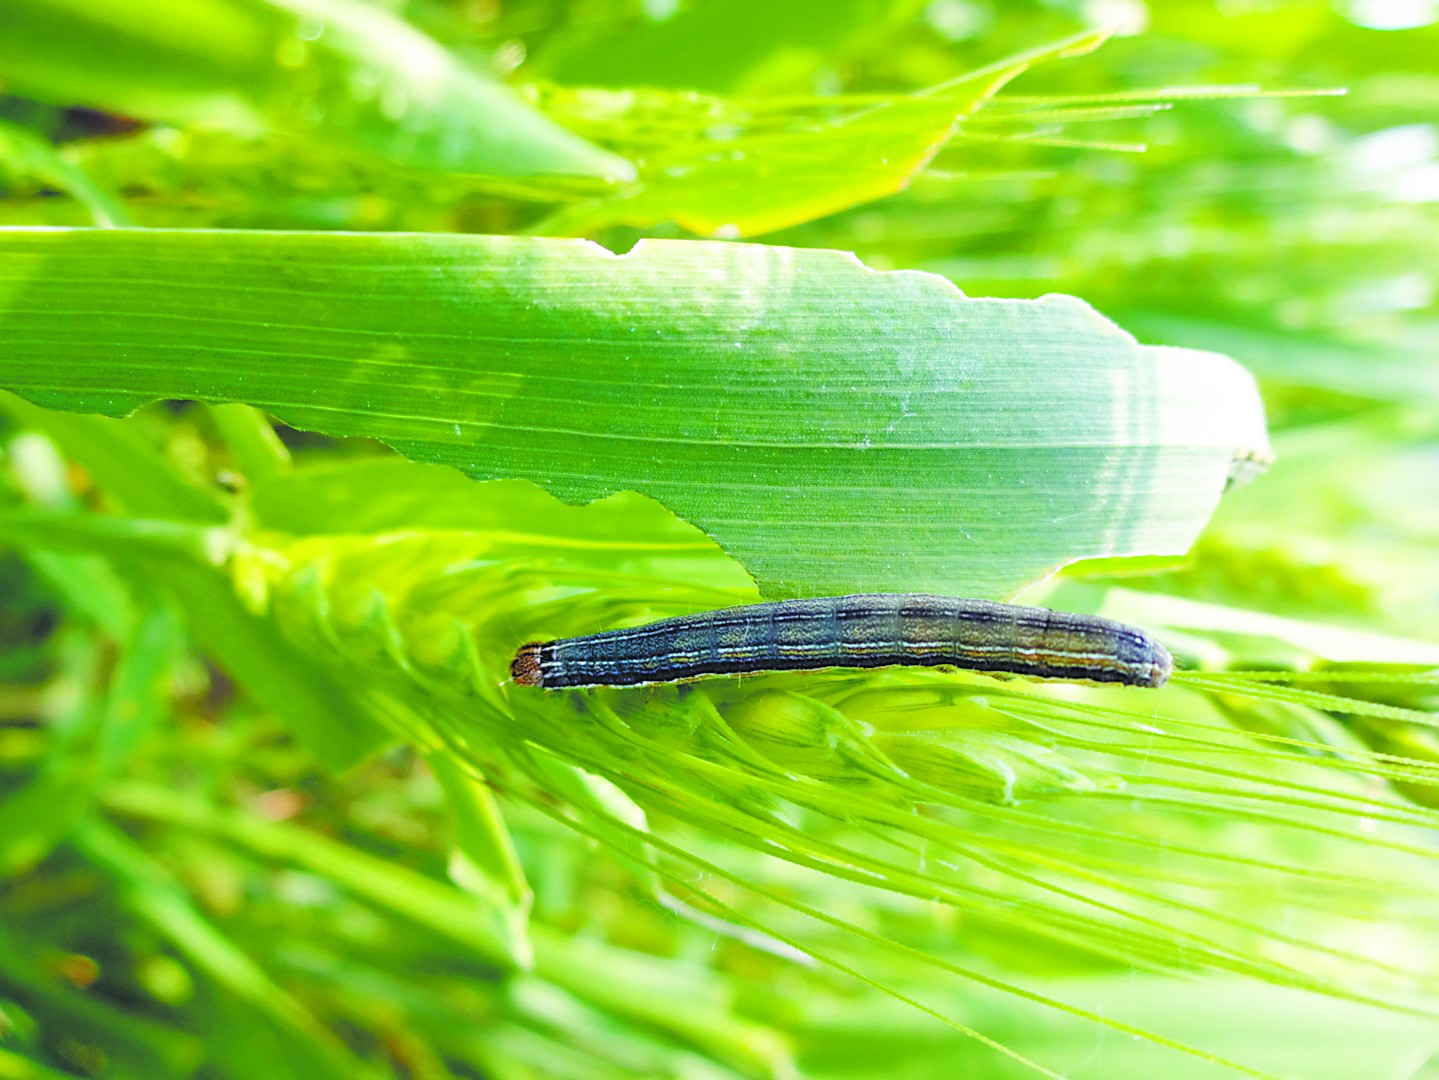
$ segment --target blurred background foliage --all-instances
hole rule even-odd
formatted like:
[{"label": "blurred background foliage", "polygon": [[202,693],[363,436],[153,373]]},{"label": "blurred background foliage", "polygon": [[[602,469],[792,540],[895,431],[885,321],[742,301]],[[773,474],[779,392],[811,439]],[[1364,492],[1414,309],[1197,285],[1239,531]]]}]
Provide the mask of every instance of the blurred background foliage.
[{"label": "blurred background foliage", "polygon": [[496,689],[515,641],[752,598],[744,569],[654,504],[621,496],[576,511],[517,483],[474,484],[367,444],[276,429],[244,406],[155,405],[120,423],[4,401],[0,602],[0,1077],[1194,1076],[1395,1077],[1435,1076],[1439,598],[1439,339],[1434,252],[1439,248],[1439,11],[1430,0],[826,0],[517,0],[112,2],[0,0],[0,224],[584,234],[620,251],[642,236],[740,238],[856,251],[870,267],[932,270],[974,296],[1080,295],[1145,342],[1224,351],[1261,376],[1278,460],[1266,478],[1231,493],[1191,558],[1077,565],[1031,597],[1160,627],[1191,669],[1155,698],[920,673],[789,678],[543,700]]}]

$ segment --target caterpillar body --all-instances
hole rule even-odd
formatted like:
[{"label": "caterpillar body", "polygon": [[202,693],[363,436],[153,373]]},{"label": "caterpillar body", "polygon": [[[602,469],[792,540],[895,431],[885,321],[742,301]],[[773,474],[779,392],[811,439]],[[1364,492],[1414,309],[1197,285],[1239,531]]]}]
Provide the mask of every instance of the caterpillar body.
[{"label": "caterpillar body", "polygon": [[779,671],[896,666],[946,666],[976,671],[1155,688],[1165,684],[1174,667],[1169,651],[1142,629],[1109,619],[996,602],[921,594],[862,594],[849,596],[777,601],[672,618],[642,626],[523,645],[510,665],[515,683],[549,689],[667,683],[713,676]]}]

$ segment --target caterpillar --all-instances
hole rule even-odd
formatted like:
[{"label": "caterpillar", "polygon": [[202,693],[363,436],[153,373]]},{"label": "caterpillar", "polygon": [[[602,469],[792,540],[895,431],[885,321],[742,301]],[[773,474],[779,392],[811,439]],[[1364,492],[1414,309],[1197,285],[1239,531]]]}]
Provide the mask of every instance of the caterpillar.
[{"label": "caterpillar", "polygon": [[1165,684],[1174,667],[1169,651],[1143,630],[1111,619],[987,601],[922,594],[861,594],[848,596],[777,601],[672,618],[641,626],[520,646],[510,668],[515,683],[549,689],[665,683],[715,676],[777,671],[898,666],[945,666],[985,672],[1156,688]]}]

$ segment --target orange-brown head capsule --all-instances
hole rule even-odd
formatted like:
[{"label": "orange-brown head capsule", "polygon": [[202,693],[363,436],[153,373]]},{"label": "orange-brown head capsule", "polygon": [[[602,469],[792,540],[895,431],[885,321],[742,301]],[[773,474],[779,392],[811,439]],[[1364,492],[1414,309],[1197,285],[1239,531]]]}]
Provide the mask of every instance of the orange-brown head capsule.
[{"label": "orange-brown head capsule", "polygon": [[521,646],[511,664],[511,674],[516,684],[530,686],[543,686],[543,676],[540,655],[541,643],[531,642]]}]

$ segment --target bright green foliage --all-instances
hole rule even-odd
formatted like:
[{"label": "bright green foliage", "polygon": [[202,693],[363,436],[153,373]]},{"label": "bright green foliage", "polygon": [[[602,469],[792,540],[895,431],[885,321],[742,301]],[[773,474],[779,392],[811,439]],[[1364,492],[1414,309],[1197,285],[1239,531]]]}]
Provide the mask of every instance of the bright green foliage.
[{"label": "bright green foliage", "polygon": [[[1435,461],[1435,27],[1381,32],[1382,5],[836,0],[460,4],[225,0],[169,5],[0,0],[0,222],[33,227],[1,238],[0,532],[0,1077],[1012,1077],[1425,1077],[1438,1013],[1439,469]],[[867,588],[1002,595],[1139,622],[1175,650],[1181,667],[1164,691],[1032,683],[941,671],[789,673],[646,688],[546,693],[507,680],[517,644],[777,596]],[[1088,23],[1097,8],[1149,18],[1145,34],[1109,36]],[[1227,355],[1258,375],[1278,461],[1257,480],[1269,447],[1252,380]],[[134,223],[166,231],[32,228]],[[488,79],[520,62],[513,95]]]},{"label": "bright green foliage", "polygon": [[241,133],[272,130],[320,138],[418,169],[512,176],[571,175],[602,180],[624,180],[634,173],[628,163],[587,144],[515,100],[508,91],[461,64],[456,57],[414,27],[367,3],[343,0],[120,0],[98,6],[74,0],[5,0],[1,4],[0,75],[19,92],[55,104],[106,107],[137,118],[214,125]]},{"label": "bright green foliage", "polygon": [[7,185],[37,183],[68,193],[85,206],[98,226],[113,226],[128,224],[127,214],[117,198],[94,181],[85,170],[63,156],[49,140],[23,127],[0,120],[0,169],[7,178]]},{"label": "bright green foliage", "polygon": [[[1143,348],[1080,302],[1057,296],[1030,303],[966,299],[933,275],[873,273],[840,253],[699,242],[650,242],[619,258],[583,242],[510,238],[100,231],[0,235],[0,312],[10,335],[0,381],[44,406],[121,413],[159,397],[249,402],[306,431],[380,437],[411,458],[456,465],[474,477],[528,477],[573,502],[631,489],[653,497],[706,531],[752,571],[767,596],[930,590],[1000,598],[1066,562],[1089,556],[1182,553],[1194,540],[1239,460],[1267,455],[1261,410],[1249,375],[1218,355]],[[123,360],[106,351],[114,319],[124,325]]]},{"label": "bright green foliage", "polygon": [[[1090,34],[1022,55],[951,81],[906,95],[872,100],[824,100],[781,103],[779,108],[693,96],[641,91],[615,94],[586,90],[549,95],[550,106],[598,136],[627,142],[644,169],[641,181],[612,196],[589,201],[551,216],[540,228],[550,232],[587,234],[609,225],[651,226],[670,220],[701,235],[737,237],[770,232],[896,193],[906,187],[966,120],[987,104],[1000,88],[1038,63],[1087,51],[1103,40],[1103,34]],[[701,137],[718,129],[719,140]]]}]

